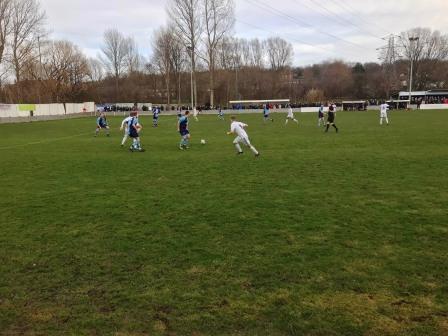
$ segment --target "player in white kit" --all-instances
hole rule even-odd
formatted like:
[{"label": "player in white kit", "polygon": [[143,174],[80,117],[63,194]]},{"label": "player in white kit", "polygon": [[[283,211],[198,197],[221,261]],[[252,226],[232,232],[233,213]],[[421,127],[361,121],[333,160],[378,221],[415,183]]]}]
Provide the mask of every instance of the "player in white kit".
[{"label": "player in white kit", "polygon": [[285,126],[288,124],[289,120],[290,120],[294,121],[298,126],[299,124],[298,120],[294,118],[293,110],[290,104],[288,107],[288,114],[286,119]]},{"label": "player in white kit", "polygon": [[123,139],[121,144],[122,148],[124,146],[126,142],[129,137],[129,129],[128,125],[129,121],[133,118],[130,116],[129,116],[123,120],[120,128],[121,132],[123,129],[125,130]]},{"label": "player in white kit", "polygon": [[383,125],[383,120],[385,120],[388,126],[389,124],[388,113],[389,109],[389,105],[386,103],[382,103],[380,107],[380,125]]},{"label": "player in white kit", "polygon": [[249,147],[257,158],[260,154],[256,149],[250,142],[248,135],[245,129],[248,125],[237,121],[236,117],[232,115],[231,120],[231,128],[230,132],[226,133],[229,135],[234,134],[238,135],[237,136],[233,142],[238,152],[237,154],[243,154],[243,151],[241,147],[241,143]]},{"label": "player in white kit", "polygon": [[193,109],[193,116],[195,120],[195,121],[199,121],[198,118],[199,111],[198,110],[195,106]]}]

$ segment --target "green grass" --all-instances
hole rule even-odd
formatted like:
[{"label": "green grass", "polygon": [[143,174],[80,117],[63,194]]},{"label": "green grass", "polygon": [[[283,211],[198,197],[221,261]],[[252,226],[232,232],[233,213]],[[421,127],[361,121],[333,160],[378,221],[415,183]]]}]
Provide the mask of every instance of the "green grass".
[{"label": "green grass", "polygon": [[[160,129],[152,129],[150,117],[143,117],[145,153],[132,153],[120,148],[121,134],[117,129],[121,119],[112,119],[113,133],[111,138],[93,138],[94,119],[85,119],[0,126],[0,335],[7,335],[323,335],[448,335],[448,114],[445,110],[415,112],[391,112],[392,126],[378,127],[378,112],[358,113],[339,113],[337,119],[341,132],[325,134],[317,126],[316,115],[299,115],[302,126],[283,126],[284,116],[277,115],[274,124],[263,125],[260,115],[243,116],[253,143],[263,155],[257,160],[248,151],[241,158],[235,155],[231,137],[225,135],[230,123],[218,121],[215,116],[202,117],[199,123],[191,122],[193,146],[189,152],[179,152],[175,117],[162,117]],[[208,139],[207,146],[198,145],[200,138]]]}]

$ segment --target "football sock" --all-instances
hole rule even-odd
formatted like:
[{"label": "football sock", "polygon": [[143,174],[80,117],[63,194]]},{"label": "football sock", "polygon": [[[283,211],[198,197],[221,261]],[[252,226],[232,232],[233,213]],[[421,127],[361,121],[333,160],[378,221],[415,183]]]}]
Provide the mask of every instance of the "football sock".
[{"label": "football sock", "polygon": [[255,148],[256,147],[250,146],[251,151],[256,155],[260,154],[259,153]]},{"label": "football sock", "polygon": [[235,146],[238,152],[241,153],[243,152],[241,147],[240,144],[236,143],[238,144],[235,144]]}]

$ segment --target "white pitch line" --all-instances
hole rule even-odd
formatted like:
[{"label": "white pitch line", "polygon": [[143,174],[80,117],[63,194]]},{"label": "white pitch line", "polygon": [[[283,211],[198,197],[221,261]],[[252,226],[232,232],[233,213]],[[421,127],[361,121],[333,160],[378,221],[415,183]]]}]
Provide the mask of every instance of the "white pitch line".
[{"label": "white pitch line", "polygon": [[91,134],[92,133],[85,133],[81,134],[69,136],[57,138],[53,138],[51,139],[33,142],[28,143],[19,145],[8,146],[4,147],[0,147],[0,150],[4,150],[11,149],[20,148],[29,146],[43,144],[58,141],[69,139],[77,137],[84,136]]}]

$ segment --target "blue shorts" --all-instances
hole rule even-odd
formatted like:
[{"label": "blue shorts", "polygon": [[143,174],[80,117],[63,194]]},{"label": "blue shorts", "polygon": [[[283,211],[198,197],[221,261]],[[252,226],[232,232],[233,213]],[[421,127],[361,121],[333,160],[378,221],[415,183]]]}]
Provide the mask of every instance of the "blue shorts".
[{"label": "blue shorts", "polygon": [[105,129],[109,126],[107,125],[101,124],[103,125],[98,125],[98,128]]},{"label": "blue shorts", "polygon": [[190,134],[191,133],[187,130],[182,130],[179,132],[182,137]]}]

